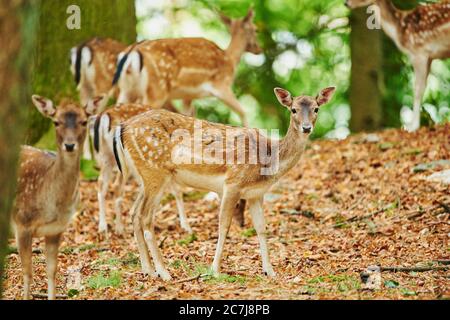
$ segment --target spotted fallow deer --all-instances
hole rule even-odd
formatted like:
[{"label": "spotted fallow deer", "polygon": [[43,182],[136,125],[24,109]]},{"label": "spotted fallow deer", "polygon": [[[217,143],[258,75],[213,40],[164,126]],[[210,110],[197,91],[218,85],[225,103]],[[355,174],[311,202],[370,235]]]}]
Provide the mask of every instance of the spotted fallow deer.
[{"label": "spotted fallow deer", "polygon": [[[76,47],[73,47],[70,52],[70,69],[74,77],[80,96],[80,101],[83,105],[89,100],[101,95],[106,95],[110,98],[117,100],[119,94],[119,90],[117,86],[113,86],[113,80],[117,65],[119,54],[127,48],[125,44],[110,38],[100,38],[96,37],[85,42]],[[84,157],[88,159],[92,158],[90,147],[89,139],[86,139],[84,147]],[[170,111],[177,112],[171,103],[166,103],[163,107]],[[94,117],[88,123],[90,128],[89,132],[92,133]],[[109,99],[105,99],[105,105],[99,107],[98,113],[103,111]]]},{"label": "spotted fallow deer", "polygon": [[412,122],[406,125],[406,129],[410,131],[416,131],[420,126],[420,114],[422,99],[426,86],[431,64],[434,59],[445,59],[450,57],[450,1],[445,1],[419,6],[413,10],[405,11],[397,9],[390,0],[347,0],[346,5],[351,8],[363,7],[372,4],[379,6],[381,17],[381,24],[383,29],[386,33],[396,44],[401,51],[408,55],[412,63],[415,73],[414,98],[413,117]]},{"label": "spotted fallow deer", "polygon": [[[89,100],[101,95],[106,95],[110,98],[118,98],[118,88],[112,86],[112,82],[117,64],[117,57],[119,53],[126,49],[126,45],[110,38],[99,38],[96,37],[70,49],[70,69],[74,77],[79,93],[80,101],[82,105],[86,104]],[[85,158],[92,159],[89,136],[85,141],[83,154]],[[92,132],[94,117],[88,120],[88,132]],[[108,100],[109,99],[105,99],[105,105],[99,107],[98,112],[102,112]]]},{"label": "spotted fallow deer", "polygon": [[17,193],[15,203],[12,213],[12,221],[16,231],[16,237],[18,249],[23,269],[24,289],[24,299],[30,299],[30,287],[32,280],[32,237],[45,237],[48,284],[48,299],[55,299],[55,279],[57,267],[57,258],[59,245],[64,231],[68,225],[75,211],[79,197],[79,178],[81,149],[86,135],[86,128],[88,116],[94,113],[103,101],[103,97],[90,100],[84,108],[68,100],[63,100],[56,109],[52,101],[34,94],[32,101],[39,111],[54,122],[56,129],[57,154],[26,146],[21,149]]},{"label": "spotted fallow deer", "polygon": [[[106,206],[105,199],[110,181],[116,171],[118,173],[113,147],[114,128],[122,122],[132,117],[145,112],[152,108],[146,105],[129,103],[131,104],[119,104],[101,113],[97,116],[94,128],[94,148],[97,154],[96,158],[100,168],[100,173],[98,181],[99,224],[99,232],[107,232],[106,211]],[[115,211],[115,231],[118,235],[123,233],[122,211],[121,207],[122,199],[123,187],[127,180],[119,173],[116,179],[114,191]],[[188,233],[192,233],[192,230],[187,220],[184,209],[183,197],[182,193],[176,185],[172,185],[170,189],[175,198],[179,215],[181,227]]]},{"label": "spotted fallow deer", "polygon": [[[270,187],[275,183],[297,163],[304,150],[309,135],[313,129],[319,108],[330,100],[335,90],[333,86],[321,91],[316,97],[304,96],[292,97],[290,93],[284,89],[276,88],[275,93],[280,103],[291,111],[290,125],[286,137],[281,140],[273,140],[265,136],[260,130],[234,127],[217,124],[159,110],[152,110],[124,122],[116,128],[113,145],[120,165],[125,175],[130,171],[137,175],[140,185],[140,193],[134,205],[133,223],[144,272],[155,274],[150,259],[149,250],[156,268],[156,274],[166,280],[171,278],[163,263],[154,232],[153,215],[166,186],[172,182],[198,189],[216,192],[222,197],[219,218],[219,235],[212,270],[215,274],[219,273],[224,243],[230,226],[235,205],[239,199],[245,199],[249,204],[249,209],[259,240],[263,271],[269,276],[275,276],[269,257],[266,240],[263,206],[263,197]],[[269,154],[280,161],[267,161],[263,154]]]},{"label": "spotted fallow deer", "polygon": [[244,52],[261,53],[261,48],[257,45],[256,28],[252,21],[254,14],[252,9],[243,19],[235,20],[222,16],[222,19],[231,32],[231,42],[226,50],[222,50],[214,43],[203,38],[186,38],[143,41],[121,54],[114,82],[118,84],[120,91],[118,102],[138,102],[149,104],[158,109],[168,101],[174,99],[183,99],[188,102],[194,99],[214,96],[221,100],[240,116],[243,123],[247,127],[247,119],[243,109],[232,90],[232,86],[238,64]]}]

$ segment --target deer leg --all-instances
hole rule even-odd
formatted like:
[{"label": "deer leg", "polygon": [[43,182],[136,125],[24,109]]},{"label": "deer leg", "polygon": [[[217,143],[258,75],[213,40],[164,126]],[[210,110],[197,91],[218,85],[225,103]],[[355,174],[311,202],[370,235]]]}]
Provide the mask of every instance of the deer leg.
[{"label": "deer leg", "polygon": [[159,249],[157,241],[154,230],[154,214],[156,210],[159,205],[161,198],[164,192],[165,182],[154,180],[151,186],[147,186],[145,193],[143,204],[142,212],[142,216],[145,230],[144,235],[147,245],[149,249],[155,265],[156,272],[163,280],[167,281],[171,279],[171,277],[169,273],[165,267],[163,262],[163,258]]},{"label": "deer leg", "polygon": [[263,271],[267,276],[274,277],[275,273],[272,266],[270,262],[268,250],[267,245],[266,234],[266,228],[263,207],[263,198],[249,201],[249,209],[252,219],[254,227],[257,233],[260,246],[260,252],[262,259],[262,265]]},{"label": "deer leg", "polygon": [[101,160],[101,166],[100,175],[98,181],[98,192],[99,214],[99,222],[98,229],[100,233],[107,232],[106,209],[106,196],[108,188],[112,173],[112,166],[108,165],[109,164]]},{"label": "deer leg", "polygon": [[215,275],[219,275],[224,243],[226,239],[232,219],[233,211],[240,197],[238,190],[233,190],[229,187],[225,189],[222,198],[219,217],[219,234],[216,249],[215,255],[212,266],[212,270]]},{"label": "deer leg", "polygon": [[214,95],[221,100],[230,107],[233,111],[237,113],[241,119],[243,126],[248,127],[248,124],[245,112],[242,107],[240,103],[231,90],[232,89],[225,89],[227,90],[214,92],[213,95]]},{"label": "deer leg", "polygon": [[177,208],[179,216],[180,224],[182,228],[183,229],[190,234],[194,233],[193,232],[188,222],[187,217],[185,213],[184,203],[183,198],[183,194],[179,188],[179,187],[174,184],[172,184],[171,188],[171,192],[174,196],[176,201]]},{"label": "deer leg", "polygon": [[90,140],[89,129],[87,129],[88,131],[88,135],[87,135],[83,144],[83,158],[89,160],[93,159],[92,158],[92,156],[90,146]]},{"label": "deer leg", "polygon": [[183,100],[183,114],[191,117],[195,117],[195,109],[193,105],[192,100],[186,99],[187,100]]},{"label": "deer leg", "polygon": [[420,126],[420,115],[423,96],[426,88],[427,83],[427,79],[429,74],[431,64],[431,60],[426,57],[421,57],[413,60],[413,64],[415,75],[414,95],[413,118],[412,122],[407,128],[408,131],[416,131]]},{"label": "deer leg", "polygon": [[46,256],[46,265],[48,281],[48,300],[55,300],[56,282],[56,275],[58,259],[57,260],[59,246],[63,234],[57,234],[59,235],[45,237],[45,241],[46,245],[45,244]]},{"label": "deer leg", "polygon": [[116,234],[123,234],[124,230],[124,227],[122,214],[122,210],[121,206],[123,198],[122,198],[125,182],[122,174],[118,173],[116,179],[114,191],[115,211],[115,230]]},{"label": "deer leg", "polygon": [[23,288],[24,292],[23,297],[24,300],[30,300],[30,290],[32,279],[32,236],[30,232],[26,231],[18,230],[16,234],[16,240],[19,254],[23,270],[23,281],[24,283]]},{"label": "deer leg", "polygon": [[153,267],[145,240],[142,225],[141,215],[142,207],[143,196],[142,192],[140,192],[131,210],[132,214],[132,218],[135,238],[137,243],[139,252],[142,271],[145,274],[154,277],[157,275]]}]

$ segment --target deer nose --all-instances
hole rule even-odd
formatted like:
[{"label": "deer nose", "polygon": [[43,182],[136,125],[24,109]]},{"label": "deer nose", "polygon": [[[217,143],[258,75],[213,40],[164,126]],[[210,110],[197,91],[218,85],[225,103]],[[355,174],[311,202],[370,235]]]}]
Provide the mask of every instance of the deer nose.
[{"label": "deer nose", "polygon": [[312,130],[312,126],[310,125],[303,125],[302,128],[303,132],[306,133],[310,133]]},{"label": "deer nose", "polygon": [[65,144],[65,147],[66,151],[70,152],[74,151],[75,147],[75,144]]}]

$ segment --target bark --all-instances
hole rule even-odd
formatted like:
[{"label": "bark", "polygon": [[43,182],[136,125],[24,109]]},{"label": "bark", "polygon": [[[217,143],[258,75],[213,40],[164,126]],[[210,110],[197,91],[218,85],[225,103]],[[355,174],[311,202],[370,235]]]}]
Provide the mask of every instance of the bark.
[{"label": "bark", "polygon": [[[34,30],[33,10],[36,3],[23,0],[3,0],[0,4],[0,37],[2,41],[0,56],[0,175],[1,182],[0,187],[0,299],[2,292],[3,268],[10,228],[10,213],[14,197],[16,185],[16,170],[20,145],[23,135],[24,107],[29,99],[29,89],[27,84],[29,76],[30,53],[34,43],[32,37],[27,36],[25,30],[30,28]],[[22,23],[27,19],[27,24]]]},{"label": "bark", "polygon": [[[75,1],[69,0],[39,0],[38,5],[38,12],[39,26],[37,30],[37,49],[34,53],[34,63],[32,85],[34,93],[42,95],[57,101],[63,97],[71,97],[78,100],[75,83],[70,72],[69,52],[71,48],[93,37],[111,37],[125,43],[136,42],[136,19],[134,1],[128,0],[79,0]],[[32,105],[28,103],[29,120],[27,134],[27,143],[35,144],[50,127],[50,122],[39,114]],[[81,28],[72,30],[67,27],[67,21],[71,14],[67,12],[68,6],[77,4],[81,12]]]},{"label": "bark", "polygon": [[381,90],[383,78],[382,65],[382,30],[369,30],[366,24],[368,16],[365,8],[352,10],[351,17],[351,29],[350,42],[352,67],[351,72],[350,95],[349,99],[351,108],[352,116],[350,124],[352,131],[358,132],[364,130],[370,131],[379,128],[382,124],[382,95]]}]

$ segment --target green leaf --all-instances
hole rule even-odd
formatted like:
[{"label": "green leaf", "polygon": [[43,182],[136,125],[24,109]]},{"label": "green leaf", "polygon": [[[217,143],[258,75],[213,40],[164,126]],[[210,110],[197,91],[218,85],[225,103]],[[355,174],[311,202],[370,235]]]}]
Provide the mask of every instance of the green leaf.
[{"label": "green leaf", "polygon": [[396,288],[400,285],[399,284],[397,281],[393,280],[386,280],[384,283],[385,287],[390,288]]},{"label": "green leaf", "polygon": [[184,239],[178,241],[177,243],[181,245],[187,245],[197,240],[197,237],[195,233],[191,234]]},{"label": "green leaf", "polygon": [[79,293],[79,291],[75,289],[71,289],[67,292],[69,293],[67,294],[69,298],[72,298],[78,295]]},{"label": "green leaf", "polygon": [[392,143],[387,142],[385,143],[378,144],[380,145],[378,146],[380,150],[385,151],[394,147],[394,144]]},{"label": "green leaf", "polygon": [[254,228],[251,228],[244,230],[242,233],[243,236],[247,238],[252,237],[256,235],[256,230]]}]

